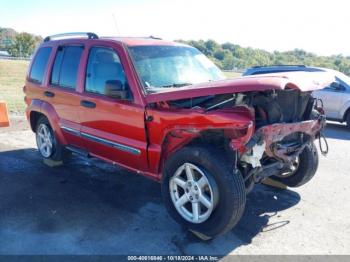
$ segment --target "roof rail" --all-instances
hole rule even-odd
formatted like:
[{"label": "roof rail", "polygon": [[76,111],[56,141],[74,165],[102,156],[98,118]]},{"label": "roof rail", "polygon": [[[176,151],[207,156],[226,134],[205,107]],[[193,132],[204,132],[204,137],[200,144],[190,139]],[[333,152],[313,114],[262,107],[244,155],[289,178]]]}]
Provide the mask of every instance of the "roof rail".
[{"label": "roof rail", "polygon": [[162,40],[162,38],[153,36],[153,35],[149,36],[103,36],[100,38],[106,38],[110,39],[117,38],[126,38],[139,39],[137,38],[144,39],[151,39]]},{"label": "roof rail", "polygon": [[153,36],[153,35],[150,36],[145,38],[155,39],[158,40],[162,40],[162,38]]},{"label": "roof rail", "polygon": [[254,68],[259,68],[272,67],[276,67],[280,66],[287,67],[301,67],[305,68],[307,66],[303,65],[291,65],[277,64],[273,64],[275,65],[271,65],[255,66],[251,67]]},{"label": "roof rail", "polygon": [[68,37],[73,36],[87,36],[88,39],[97,39],[99,38],[97,34],[90,32],[74,32],[70,33],[65,33],[59,34],[48,36],[44,38],[44,42],[50,41],[55,39],[54,38]]}]

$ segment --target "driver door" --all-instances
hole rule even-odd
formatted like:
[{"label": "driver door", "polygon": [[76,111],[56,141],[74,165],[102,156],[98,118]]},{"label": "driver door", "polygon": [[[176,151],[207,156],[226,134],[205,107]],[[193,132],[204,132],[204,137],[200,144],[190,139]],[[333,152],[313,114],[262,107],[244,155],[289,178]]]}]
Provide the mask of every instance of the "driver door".
[{"label": "driver door", "polygon": [[81,95],[80,107],[81,125],[81,135],[85,142],[86,148],[90,154],[109,161],[132,169],[145,170],[147,166],[146,136],[145,134],[144,111],[143,107],[134,103],[132,97],[131,91],[129,87],[127,77],[123,68],[123,64],[118,55],[117,50],[107,47],[99,46],[92,46],[88,51],[88,60],[86,70],[84,91]]}]

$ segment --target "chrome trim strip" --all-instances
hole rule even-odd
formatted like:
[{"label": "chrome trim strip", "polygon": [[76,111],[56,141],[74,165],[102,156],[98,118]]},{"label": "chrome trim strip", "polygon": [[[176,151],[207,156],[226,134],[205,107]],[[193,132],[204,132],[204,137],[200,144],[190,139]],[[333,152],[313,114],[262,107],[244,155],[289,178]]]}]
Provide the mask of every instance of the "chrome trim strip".
[{"label": "chrome trim strip", "polygon": [[128,146],[114,142],[101,138],[82,132],[78,131],[78,130],[61,125],[61,128],[67,132],[77,136],[80,136],[95,142],[103,144],[117,149],[123,151],[127,152],[132,154],[139,155],[141,154],[141,150]]},{"label": "chrome trim strip", "polygon": [[61,128],[62,129],[67,132],[77,136],[81,136],[80,131],[75,129],[64,126],[60,126]]},{"label": "chrome trim strip", "polygon": [[101,138],[85,133],[82,132],[81,135],[85,138],[105,145],[108,146],[115,148],[119,150],[127,152],[132,154],[139,155],[141,154],[141,151],[138,149],[124,145],[117,143]]}]

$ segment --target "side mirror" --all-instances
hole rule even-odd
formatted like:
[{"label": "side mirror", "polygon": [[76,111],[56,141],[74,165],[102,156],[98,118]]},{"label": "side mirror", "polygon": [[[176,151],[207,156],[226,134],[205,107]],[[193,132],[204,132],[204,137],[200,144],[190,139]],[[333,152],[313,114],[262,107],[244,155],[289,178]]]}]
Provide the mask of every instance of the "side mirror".
[{"label": "side mirror", "polygon": [[123,99],[127,99],[127,94],[128,94],[127,90],[123,90],[123,85],[121,81],[117,80],[107,80],[105,84],[105,95],[112,98]]}]

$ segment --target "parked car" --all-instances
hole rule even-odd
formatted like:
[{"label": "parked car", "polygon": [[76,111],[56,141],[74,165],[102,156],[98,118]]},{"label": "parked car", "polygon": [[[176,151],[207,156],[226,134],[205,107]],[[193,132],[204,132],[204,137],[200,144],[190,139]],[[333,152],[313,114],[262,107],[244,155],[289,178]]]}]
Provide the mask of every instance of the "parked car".
[{"label": "parked car", "polygon": [[243,75],[252,75],[267,74],[283,72],[290,72],[301,71],[314,73],[315,72],[323,72],[328,73],[334,76],[334,81],[329,85],[323,89],[313,92],[313,96],[318,99],[322,100],[322,101],[327,119],[339,122],[345,122],[350,129],[350,77],[338,71],[324,68],[312,67],[301,65],[279,65],[277,66],[259,66],[250,68],[245,71]]},{"label": "parked car", "polygon": [[310,72],[324,72],[321,68],[305,66],[306,65],[270,65],[268,66],[254,66],[250,68],[246,69],[246,71],[244,71],[242,75],[245,76],[276,73],[285,72],[295,72],[299,71]]},{"label": "parked car", "polygon": [[323,88],[324,84],[304,81],[302,86],[296,76],[252,77],[226,80],[219,69],[207,58],[195,48],[182,44],[151,38],[100,38],[95,34],[87,32],[87,40],[80,34],[59,35],[47,37],[37,50],[27,75],[24,90],[27,107],[26,112],[31,128],[35,132],[38,149],[43,158],[63,162],[73,152],[88,157],[97,157],[112,164],[116,164],[161,183],[164,204],[173,218],[202,239],[209,239],[232,229],[240,219],[245,209],[246,195],[254,185],[269,177],[291,187],[298,187],[308,182],[315,175],[318,165],[318,154],[313,142],[323,129],[324,117],[320,108],[315,105],[310,91]]}]

